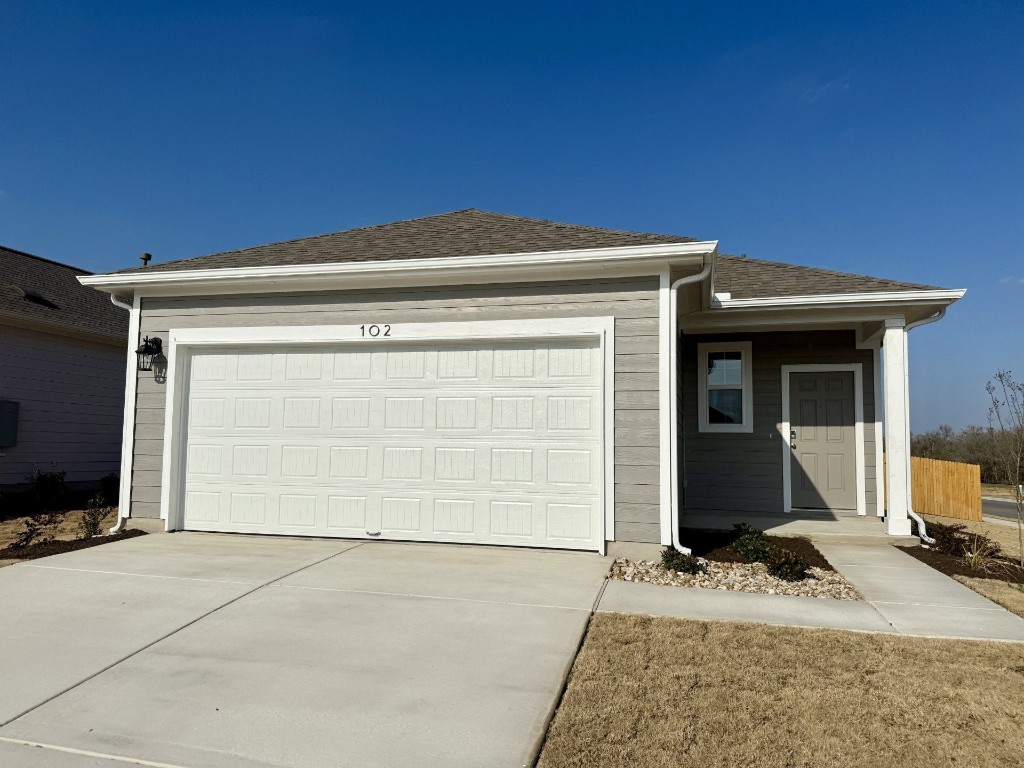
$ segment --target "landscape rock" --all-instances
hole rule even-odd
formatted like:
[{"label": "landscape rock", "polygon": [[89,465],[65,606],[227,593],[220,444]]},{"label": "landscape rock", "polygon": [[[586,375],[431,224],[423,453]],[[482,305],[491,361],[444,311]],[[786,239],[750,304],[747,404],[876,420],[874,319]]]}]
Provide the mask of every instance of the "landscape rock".
[{"label": "landscape rock", "polygon": [[771,576],[764,564],[726,563],[703,560],[707,567],[707,573],[699,574],[680,573],[663,568],[660,563],[652,561],[637,561],[620,558],[614,561],[611,571],[611,578],[631,582],[637,582],[671,586],[726,590],[753,593],[850,600],[861,600],[860,596],[850,582],[836,572],[813,567],[808,570],[811,576],[801,581],[789,582]]}]

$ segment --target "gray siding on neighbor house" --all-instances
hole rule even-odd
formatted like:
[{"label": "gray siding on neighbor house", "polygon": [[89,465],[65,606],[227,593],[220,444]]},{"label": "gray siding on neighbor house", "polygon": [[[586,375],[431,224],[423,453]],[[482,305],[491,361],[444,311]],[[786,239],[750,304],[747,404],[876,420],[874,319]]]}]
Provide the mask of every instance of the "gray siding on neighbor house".
[{"label": "gray siding on neighbor house", "polygon": [[[854,331],[804,331],[741,334],[685,335],[682,342],[682,367],[684,487],[681,493],[684,511],[783,512],[782,439],[779,428],[782,417],[782,391],[781,366],[786,365],[828,363],[861,363],[863,367],[866,501],[868,516],[876,513],[876,475],[873,352],[856,349]],[[752,341],[754,428],[752,433],[699,433],[698,428],[697,395],[697,343],[722,341]]]},{"label": "gray siding on neighbor house", "polygon": [[105,475],[119,470],[123,413],[126,348],[11,326],[3,325],[0,329],[0,399],[17,401],[19,405],[17,445],[0,449],[0,485],[18,485],[26,482],[26,477],[36,471],[65,471],[69,482],[79,483],[96,481]]},{"label": "gray siding on neighbor house", "polygon": [[[439,287],[341,292],[142,299],[141,334],[165,338],[171,328],[282,325],[314,325],[489,320],[558,317],[615,316],[615,404],[615,535],[618,540],[659,542],[658,321],[658,277],[492,286]],[[158,517],[159,506],[165,385],[155,383],[151,374],[141,374],[138,387],[131,514],[140,517]]]}]

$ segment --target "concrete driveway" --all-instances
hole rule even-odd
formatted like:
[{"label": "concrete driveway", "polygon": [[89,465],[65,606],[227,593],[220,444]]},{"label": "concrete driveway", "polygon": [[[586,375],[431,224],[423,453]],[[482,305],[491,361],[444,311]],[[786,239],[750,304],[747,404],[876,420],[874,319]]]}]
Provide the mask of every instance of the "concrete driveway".
[{"label": "concrete driveway", "polygon": [[376,542],[365,543],[181,533],[138,538],[0,569],[0,765],[58,767],[138,765],[222,768],[229,766],[523,766],[532,761],[604,580],[609,561],[592,554]]}]

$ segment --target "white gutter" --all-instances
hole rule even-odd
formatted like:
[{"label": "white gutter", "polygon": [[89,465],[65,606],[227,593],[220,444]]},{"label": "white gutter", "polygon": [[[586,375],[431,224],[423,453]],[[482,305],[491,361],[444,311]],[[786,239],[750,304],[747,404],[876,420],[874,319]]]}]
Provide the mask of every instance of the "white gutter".
[{"label": "white gutter", "polygon": [[678,289],[683,285],[701,282],[710,275],[715,261],[713,254],[700,273],[683,277],[672,283],[669,289],[669,382],[670,414],[669,418],[670,464],[671,520],[670,524],[672,546],[678,551],[688,555],[692,554],[692,550],[682,545],[679,536],[680,511],[679,496],[679,454],[678,431],[679,404],[677,394],[678,386]]},{"label": "white gutter", "polygon": [[716,245],[708,242],[681,242],[667,244],[487,255],[420,258],[317,264],[170,270],[161,271],[157,266],[144,271],[82,276],[77,279],[83,285],[109,291],[113,289],[168,285],[178,286],[195,283],[231,284],[248,281],[291,280],[334,277],[338,278],[423,276],[433,274],[463,273],[471,269],[531,271],[540,268],[564,268],[574,266],[608,267],[634,264],[648,260],[662,262],[673,257],[701,256]]},{"label": "white gutter", "polygon": [[119,482],[119,514],[117,523],[109,530],[111,534],[120,532],[126,523],[130,513],[132,469],[133,465],[135,414],[137,379],[135,349],[138,339],[140,320],[139,297],[135,296],[132,304],[127,304],[111,294],[111,301],[114,305],[129,311],[129,325],[121,451],[121,462]]},{"label": "white gutter", "polygon": [[963,297],[967,289],[946,290],[942,289],[925,289],[901,291],[866,293],[832,294],[735,299],[723,297],[715,302],[715,309],[763,309],[825,305],[829,306],[844,305],[865,305],[909,302],[922,303],[933,303],[942,301],[953,302]]},{"label": "white gutter", "polygon": [[[906,443],[909,453],[910,439],[909,396],[909,361],[907,345],[907,335],[912,329],[941,320],[946,314],[947,308],[943,307],[933,315],[906,325],[904,329],[903,340],[904,348],[904,359],[908,362],[904,367],[904,384],[907,394],[905,398],[907,405],[906,431],[907,431]],[[913,495],[909,492],[912,485],[911,478],[908,477],[907,487],[909,497],[907,507],[908,516],[917,523],[919,537],[924,545],[935,545],[935,539],[928,536],[924,519],[912,509]]]}]

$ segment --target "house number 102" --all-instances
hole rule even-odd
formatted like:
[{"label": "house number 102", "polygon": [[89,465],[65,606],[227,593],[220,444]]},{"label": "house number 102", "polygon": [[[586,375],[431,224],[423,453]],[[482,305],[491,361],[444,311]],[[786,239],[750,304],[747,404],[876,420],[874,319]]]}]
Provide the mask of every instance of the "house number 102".
[{"label": "house number 102", "polygon": [[369,336],[374,337],[382,336],[387,337],[391,335],[391,326],[388,324],[380,325],[374,324],[372,325],[361,325],[360,328],[362,336],[365,337]]}]

